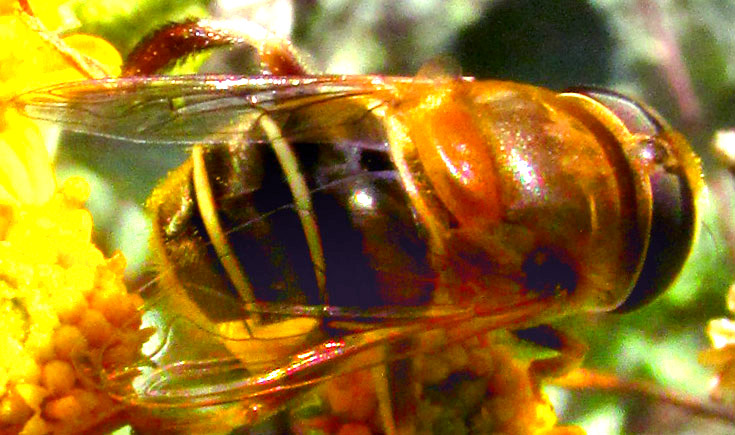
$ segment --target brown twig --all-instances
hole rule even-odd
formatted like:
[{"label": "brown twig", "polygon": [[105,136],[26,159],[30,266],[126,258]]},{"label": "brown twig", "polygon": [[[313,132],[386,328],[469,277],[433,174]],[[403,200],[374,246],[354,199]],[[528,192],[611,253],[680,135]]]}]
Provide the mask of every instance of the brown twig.
[{"label": "brown twig", "polygon": [[551,384],[570,390],[610,391],[624,395],[633,394],[649,398],[653,400],[670,404],[685,409],[695,415],[723,420],[735,425],[735,408],[714,403],[710,400],[692,396],[660,386],[651,382],[627,380],[613,375],[582,368],[574,371],[564,377],[552,380]]}]

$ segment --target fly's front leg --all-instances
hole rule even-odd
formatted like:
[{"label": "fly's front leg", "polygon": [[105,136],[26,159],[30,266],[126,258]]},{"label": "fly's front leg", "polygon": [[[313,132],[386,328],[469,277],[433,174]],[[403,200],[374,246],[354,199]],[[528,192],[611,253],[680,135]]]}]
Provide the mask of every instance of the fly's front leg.
[{"label": "fly's front leg", "polygon": [[566,333],[548,325],[540,325],[535,327],[522,330],[514,331],[515,336],[523,340],[541,346],[558,351],[559,355],[553,357],[535,360],[531,364],[529,368],[529,374],[537,391],[542,380],[562,376],[580,366],[588,349],[587,345]]},{"label": "fly's front leg", "polygon": [[303,58],[287,39],[278,36],[256,23],[242,19],[216,20],[201,19],[166,25],[153,33],[135,47],[128,57],[123,68],[122,76],[142,76],[154,74],[180,60],[188,56],[210,48],[245,45],[254,48],[258,53],[263,73],[277,75],[304,75],[310,72],[304,64]]}]

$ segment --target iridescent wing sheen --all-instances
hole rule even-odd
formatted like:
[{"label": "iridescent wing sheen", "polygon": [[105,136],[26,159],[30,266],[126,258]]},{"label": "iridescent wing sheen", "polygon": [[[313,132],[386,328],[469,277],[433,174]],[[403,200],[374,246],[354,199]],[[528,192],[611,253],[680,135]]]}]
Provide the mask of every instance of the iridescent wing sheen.
[{"label": "iridescent wing sheen", "polygon": [[[227,140],[240,139],[247,130],[242,121],[249,116],[266,113],[285,129],[283,134],[290,139],[298,139],[300,135],[309,133],[309,124],[289,125],[288,118],[301,111],[319,107],[321,111],[311,111],[310,116],[320,113],[330,120],[316,119],[315,123],[334,126],[358,123],[367,110],[392,97],[390,82],[409,82],[414,79],[371,77],[373,76],[258,77],[194,75],[184,76],[137,77],[75,82],[54,86],[23,94],[14,98],[12,104],[31,118],[52,122],[72,131],[142,143],[186,144],[219,143]],[[358,100],[358,105],[340,104]]]},{"label": "iridescent wing sheen", "polygon": [[[137,365],[117,368],[111,371],[99,368],[104,374],[104,387],[120,400],[137,405],[156,407],[180,407],[207,406],[238,401],[278,404],[304,389],[345,373],[387,363],[420,353],[435,352],[446,343],[442,339],[436,340],[434,330],[451,331],[452,339],[459,340],[502,326],[504,321],[491,318],[474,319],[472,310],[446,307],[365,310],[339,307],[265,303],[241,305],[242,319],[253,319],[253,315],[271,315],[271,323],[258,323],[246,320],[215,324],[196,316],[189,316],[187,310],[179,305],[174,313],[161,307],[178,301],[156,286],[150,286],[151,293],[145,295],[151,323],[156,329],[157,350],[151,352]],[[233,304],[234,300],[214,290],[209,290],[213,304]]]},{"label": "iridescent wing sheen", "polygon": [[[160,344],[160,349],[138,365],[120,368],[106,373],[104,381],[111,394],[122,401],[136,405],[167,408],[207,406],[242,401],[260,406],[279,406],[295,394],[326,380],[357,370],[365,369],[416,355],[439,352],[450,342],[460,342],[495,329],[511,326],[525,319],[512,309],[478,314],[473,310],[454,307],[404,308],[381,310],[363,310],[338,307],[268,304],[250,305],[242,306],[243,318],[251,318],[254,313],[280,316],[281,320],[270,324],[245,326],[245,321],[233,322],[238,328],[223,328],[223,324],[216,325],[198,324],[187,317],[168,319],[165,327],[157,330],[172,342]],[[294,327],[294,321],[308,326],[308,320],[314,320],[311,327]],[[262,331],[278,331],[277,337]]]},{"label": "iridescent wing sheen", "polygon": [[[459,341],[502,326],[495,320],[487,318],[474,319],[464,316],[435,322],[407,324],[401,327],[383,328],[313,341],[310,345],[298,347],[281,358],[267,358],[255,361],[233,352],[234,356],[181,360],[131,367],[111,373],[106,380],[117,398],[126,402],[144,406],[167,407],[207,406],[238,401],[256,401],[262,398],[272,399],[291,395],[326,380],[349,372],[387,363],[421,353],[433,353],[445,346],[447,338]],[[260,345],[261,353],[277,352],[278,344],[271,339],[254,340]],[[137,377],[133,386],[125,380],[131,376]],[[442,333],[434,334],[441,329]]]}]

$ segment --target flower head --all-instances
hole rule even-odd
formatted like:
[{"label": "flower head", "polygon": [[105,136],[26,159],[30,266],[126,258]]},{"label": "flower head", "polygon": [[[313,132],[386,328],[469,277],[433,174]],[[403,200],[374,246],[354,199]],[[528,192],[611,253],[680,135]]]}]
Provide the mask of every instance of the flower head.
[{"label": "flower head", "polygon": [[111,75],[119,73],[122,58],[111,45],[100,38],[87,35],[74,34],[62,38],[47,29],[37,16],[48,17],[55,29],[70,20],[61,18],[56,2],[39,3],[36,17],[24,11],[19,2],[5,2],[0,7],[0,162],[0,204],[16,205],[23,204],[42,204],[50,198],[56,187],[42,130],[37,124],[19,114],[7,103],[12,97],[25,91],[63,82],[89,78],[93,75],[101,75],[103,71]]},{"label": "flower head", "polygon": [[111,367],[134,362],[147,335],[140,331],[141,316],[138,309],[142,302],[137,295],[128,294],[122,281],[125,259],[118,253],[107,260],[91,241],[93,219],[83,206],[89,194],[89,187],[83,179],[69,179],[58,189],[44,138],[44,130],[6,103],[14,96],[26,90],[70,80],[89,78],[101,70],[88,65],[108,65],[113,73],[120,63],[120,57],[110,45],[95,36],[75,35],[61,38],[47,29],[37,16],[50,21],[55,28],[69,22],[58,14],[56,2],[39,3],[38,16],[28,13],[29,5],[19,2],[3,2],[0,8],[0,276],[0,433],[44,434],[49,433],[78,433],[101,423],[109,424],[120,409],[97,383],[89,380],[79,368],[82,362],[93,361],[92,366]]}]

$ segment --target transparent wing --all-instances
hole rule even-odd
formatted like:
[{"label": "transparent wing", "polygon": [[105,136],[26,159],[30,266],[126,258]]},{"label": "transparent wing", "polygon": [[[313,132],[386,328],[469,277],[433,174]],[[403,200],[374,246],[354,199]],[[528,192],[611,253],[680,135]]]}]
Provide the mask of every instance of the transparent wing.
[{"label": "transparent wing", "polygon": [[[288,128],[288,118],[301,110],[320,106],[322,119],[314,120],[321,125],[344,125],[359,121],[368,109],[394,97],[391,83],[408,82],[412,79],[393,78],[389,79],[366,76],[340,77],[257,77],[194,75],[187,76],[136,77],[73,82],[42,89],[16,96],[11,104],[32,118],[52,122],[72,131],[98,136],[148,143],[190,144],[217,143],[239,137],[249,129],[242,119],[266,113],[284,128]],[[284,131],[290,138],[310,130],[310,126],[300,122],[292,131]],[[362,103],[351,110],[340,104],[326,104],[360,99]],[[323,119],[331,119],[328,124],[324,124]]]},{"label": "transparent wing", "polygon": [[[149,367],[132,367],[112,373],[105,381],[123,388],[113,390],[113,394],[121,400],[138,405],[157,407],[180,407],[207,406],[244,400],[254,403],[281,398],[289,398],[303,389],[352,371],[364,369],[422,353],[435,353],[445,346],[447,337],[453,341],[466,339],[504,325],[491,318],[474,319],[465,316],[425,323],[419,322],[401,327],[381,328],[318,341],[311,345],[298,348],[277,361],[259,364],[236,353],[228,357],[217,357],[174,361]],[[282,351],[276,341],[263,340],[251,347],[261,353],[277,353]],[[136,378],[133,383],[128,382],[131,376]],[[252,339],[247,344],[254,345]]]},{"label": "transparent wing", "polygon": [[158,333],[165,336],[156,353],[140,364],[107,371],[101,383],[119,400],[136,405],[158,408],[200,407],[235,402],[241,402],[264,407],[278,407],[306,388],[353,371],[369,368],[416,355],[439,352],[449,343],[456,343],[495,329],[522,325],[530,311],[521,306],[479,314],[473,309],[402,310],[371,311],[340,308],[293,305],[263,304],[243,306],[244,318],[255,313],[280,313],[280,320],[260,325],[239,321],[214,325],[198,323],[190,317],[162,319],[167,328],[160,328]]}]

